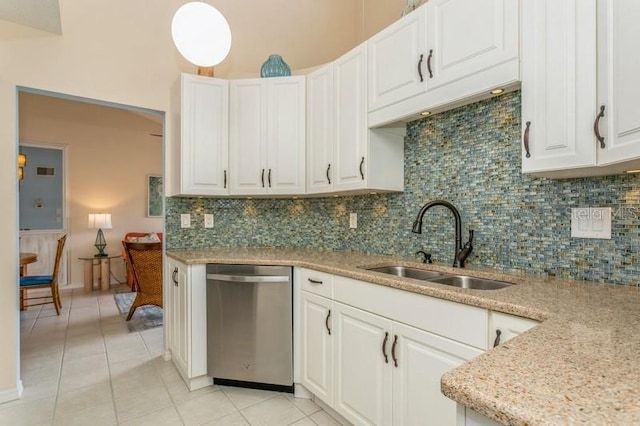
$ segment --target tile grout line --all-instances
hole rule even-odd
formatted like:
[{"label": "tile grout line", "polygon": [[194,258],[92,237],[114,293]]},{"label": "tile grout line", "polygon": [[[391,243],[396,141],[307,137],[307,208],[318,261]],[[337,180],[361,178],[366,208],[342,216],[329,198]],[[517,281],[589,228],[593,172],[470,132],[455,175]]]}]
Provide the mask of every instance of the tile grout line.
[{"label": "tile grout line", "polygon": [[[60,358],[60,362],[58,374],[56,390],[54,399],[52,415],[51,424],[55,424],[55,422],[57,411],[57,404],[59,396],[62,375],[65,356],[66,351],[66,347],[69,330],[70,319],[73,302],[73,291],[69,301],[69,306],[66,315],[65,333],[64,335],[62,351],[62,355]],[[43,309],[41,309],[38,316],[39,317]]]}]

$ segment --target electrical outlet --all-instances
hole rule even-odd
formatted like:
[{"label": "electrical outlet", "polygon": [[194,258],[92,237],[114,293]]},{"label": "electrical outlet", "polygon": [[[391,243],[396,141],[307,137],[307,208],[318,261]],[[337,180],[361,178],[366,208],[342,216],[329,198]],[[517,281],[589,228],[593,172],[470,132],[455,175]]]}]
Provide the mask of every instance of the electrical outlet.
[{"label": "electrical outlet", "polygon": [[356,229],[357,227],[357,213],[350,213],[349,218],[349,225],[350,229]]},{"label": "electrical outlet", "polygon": [[181,219],[181,228],[190,228],[191,226],[191,216],[188,212],[187,214],[182,214],[180,215]]},{"label": "electrical outlet", "polygon": [[213,228],[214,226],[214,221],[213,214],[204,214],[204,227],[207,228]]},{"label": "electrical outlet", "polygon": [[571,238],[578,238],[611,239],[611,226],[612,208],[572,208],[571,221]]}]

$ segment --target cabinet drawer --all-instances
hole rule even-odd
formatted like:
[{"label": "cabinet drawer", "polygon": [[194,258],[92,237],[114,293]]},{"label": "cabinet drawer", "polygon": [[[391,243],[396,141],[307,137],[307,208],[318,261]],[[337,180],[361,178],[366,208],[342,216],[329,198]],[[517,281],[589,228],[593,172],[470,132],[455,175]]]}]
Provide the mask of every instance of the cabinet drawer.
[{"label": "cabinet drawer", "polygon": [[302,290],[328,298],[333,298],[334,275],[302,268],[298,268],[297,270],[301,285]]},{"label": "cabinet drawer", "polygon": [[344,277],[334,276],[334,300],[341,302],[438,335],[485,350],[487,349],[488,335],[488,311],[484,309],[375,284],[360,281]]}]

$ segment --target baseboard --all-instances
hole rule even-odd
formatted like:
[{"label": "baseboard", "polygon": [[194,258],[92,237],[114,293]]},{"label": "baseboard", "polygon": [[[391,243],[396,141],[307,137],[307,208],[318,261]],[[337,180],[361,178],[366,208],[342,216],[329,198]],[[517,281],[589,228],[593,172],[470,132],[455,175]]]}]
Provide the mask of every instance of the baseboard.
[{"label": "baseboard", "polygon": [[0,391],[0,404],[16,400],[21,398],[24,389],[21,380],[18,380],[16,384],[16,388]]},{"label": "baseboard", "polygon": [[350,422],[332,408],[325,403],[314,396],[313,400],[315,404],[316,404],[321,408],[330,416],[339,423],[344,426],[350,426],[353,424]]}]

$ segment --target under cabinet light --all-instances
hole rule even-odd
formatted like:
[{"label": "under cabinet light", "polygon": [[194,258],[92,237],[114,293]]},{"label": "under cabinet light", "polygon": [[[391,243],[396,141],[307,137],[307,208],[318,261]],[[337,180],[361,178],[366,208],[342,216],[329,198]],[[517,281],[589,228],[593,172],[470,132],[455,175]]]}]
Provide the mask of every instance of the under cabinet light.
[{"label": "under cabinet light", "polygon": [[504,89],[498,88],[500,89],[495,89],[490,92],[490,94],[496,95],[501,94],[504,92]]},{"label": "under cabinet light", "polygon": [[627,170],[623,173],[630,174],[635,174],[640,173],[640,169],[634,169],[632,170]]},{"label": "under cabinet light", "polygon": [[424,111],[419,114],[422,116],[427,116],[431,114],[431,112],[429,111]]}]

